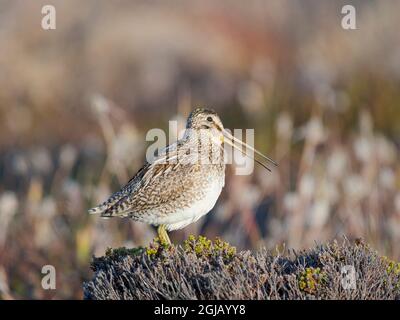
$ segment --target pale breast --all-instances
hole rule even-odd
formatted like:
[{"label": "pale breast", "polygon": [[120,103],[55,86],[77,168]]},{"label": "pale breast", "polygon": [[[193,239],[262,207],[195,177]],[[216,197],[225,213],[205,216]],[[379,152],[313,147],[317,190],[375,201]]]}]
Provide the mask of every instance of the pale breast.
[{"label": "pale breast", "polygon": [[219,197],[222,190],[223,184],[220,180],[215,179],[210,185],[207,191],[205,192],[204,197],[197,201],[192,203],[190,207],[179,209],[176,213],[170,214],[162,224],[165,224],[168,231],[184,228],[186,226],[196,221],[206,214],[211,211]]},{"label": "pale breast", "polygon": [[148,211],[144,214],[133,217],[135,220],[157,225],[165,224],[168,231],[182,228],[191,223],[196,221],[201,217],[208,213],[214,206],[223,188],[225,179],[223,172],[216,176],[207,172],[203,172],[202,182],[201,185],[186,190],[181,194],[177,201],[170,203],[166,203],[162,208],[161,206]]}]

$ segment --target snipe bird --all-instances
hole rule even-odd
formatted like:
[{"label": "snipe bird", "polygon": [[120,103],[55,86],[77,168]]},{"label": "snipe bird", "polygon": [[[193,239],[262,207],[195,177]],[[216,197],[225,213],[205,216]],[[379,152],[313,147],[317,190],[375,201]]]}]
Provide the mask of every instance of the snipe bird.
[{"label": "snipe bird", "polygon": [[153,160],[146,163],[121,190],[113,194],[103,203],[89,210],[90,214],[99,214],[103,217],[129,217],[136,221],[147,223],[158,227],[158,234],[160,241],[171,244],[167,231],[180,229],[196,221],[210,211],[214,206],[221,192],[225,182],[224,142],[250,157],[265,168],[270,170],[265,164],[245,152],[241,147],[245,146],[249,150],[275,165],[275,162],[258,151],[230,134],[224,127],[217,113],[210,109],[198,108],[191,113],[187,120],[185,133],[181,139],[160,151]]}]

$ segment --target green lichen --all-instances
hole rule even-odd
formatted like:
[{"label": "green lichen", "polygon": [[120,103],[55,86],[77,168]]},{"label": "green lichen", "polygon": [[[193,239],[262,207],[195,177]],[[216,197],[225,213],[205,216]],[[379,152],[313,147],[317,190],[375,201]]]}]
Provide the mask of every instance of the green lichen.
[{"label": "green lichen", "polygon": [[216,252],[220,252],[221,254],[225,255],[226,258],[233,258],[236,254],[236,248],[231,246],[230,245],[230,244],[224,241],[217,237],[214,242],[214,249]]},{"label": "green lichen", "polygon": [[[394,278],[394,287],[396,290],[400,290],[400,262],[396,262],[392,260],[385,256],[382,256],[381,259],[384,265],[385,269],[386,272],[388,276]],[[385,278],[383,282],[386,284],[388,282]]]},{"label": "green lichen", "polygon": [[145,251],[148,257],[151,258],[155,258],[161,255],[164,250],[168,250],[173,248],[173,246],[164,241],[163,242],[160,238],[156,237],[149,245],[149,246],[145,248]]},{"label": "green lichen", "polygon": [[396,275],[400,275],[400,263],[389,259],[388,257],[384,256],[382,258],[383,261],[386,265],[386,271],[389,275],[392,274]]},{"label": "green lichen", "polygon": [[152,258],[156,256],[158,252],[158,248],[147,247],[146,249],[146,253],[148,256],[148,257]]},{"label": "green lichen", "polygon": [[194,253],[198,257],[212,257],[221,256],[225,259],[231,259],[236,256],[236,248],[232,246],[228,243],[224,241],[217,237],[214,241],[212,241],[203,236],[198,236],[197,239],[194,235],[190,235],[187,240],[184,241],[184,249],[186,253]]},{"label": "green lichen", "polygon": [[315,294],[317,291],[320,285],[322,285],[326,283],[326,275],[320,268],[316,268],[308,267],[302,272],[300,274],[298,278],[298,284],[301,291],[311,294]]},{"label": "green lichen", "polygon": [[212,244],[211,240],[207,239],[206,237],[200,236],[196,239],[196,237],[192,235],[190,235],[186,241],[185,239],[184,245],[185,251],[188,252],[192,252],[196,253],[197,256],[207,256],[211,255],[212,251],[211,248]]},{"label": "green lichen", "polygon": [[132,248],[121,247],[119,248],[107,248],[104,256],[100,257],[93,257],[93,263],[91,267],[93,268],[94,266],[99,267],[107,265],[113,261],[120,261],[129,256],[133,258],[135,258],[143,253],[144,249],[144,248],[140,247]]},{"label": "green lichen", "polygon": [[144,250],[142,247],[132,248],[121,247],[119,248],[114,248],[116,249],[108,248],[106,250],[105,255],[107,258],[114,259],[121,257],[127,256],[128,255],[135,256],[140,255],[143,251]]}]

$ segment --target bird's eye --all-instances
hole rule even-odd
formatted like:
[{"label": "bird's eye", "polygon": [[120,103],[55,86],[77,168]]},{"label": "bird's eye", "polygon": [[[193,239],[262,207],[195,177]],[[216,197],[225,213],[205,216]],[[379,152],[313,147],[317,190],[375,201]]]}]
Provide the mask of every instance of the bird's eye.
[{"label": "bird's eye", "polygon": [[212,122],[213,121],[212,117],[208,116],[210,117],[207,117],[207,121]]}]

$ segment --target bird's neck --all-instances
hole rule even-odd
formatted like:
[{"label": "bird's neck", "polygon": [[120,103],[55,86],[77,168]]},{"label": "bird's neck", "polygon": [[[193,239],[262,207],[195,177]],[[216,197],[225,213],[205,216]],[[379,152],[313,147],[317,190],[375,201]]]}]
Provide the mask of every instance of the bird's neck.
[{"label": "bird's neck", "polygon": [[219,165],[224,164],[224,150],[222,142],[218,139],[209,134],[194,134],[192,130],[189,134],[185,134],[183,138],[184,143],[191,151],[187,151],[195,160],[198,159],[199,163],[204,164]]}]

